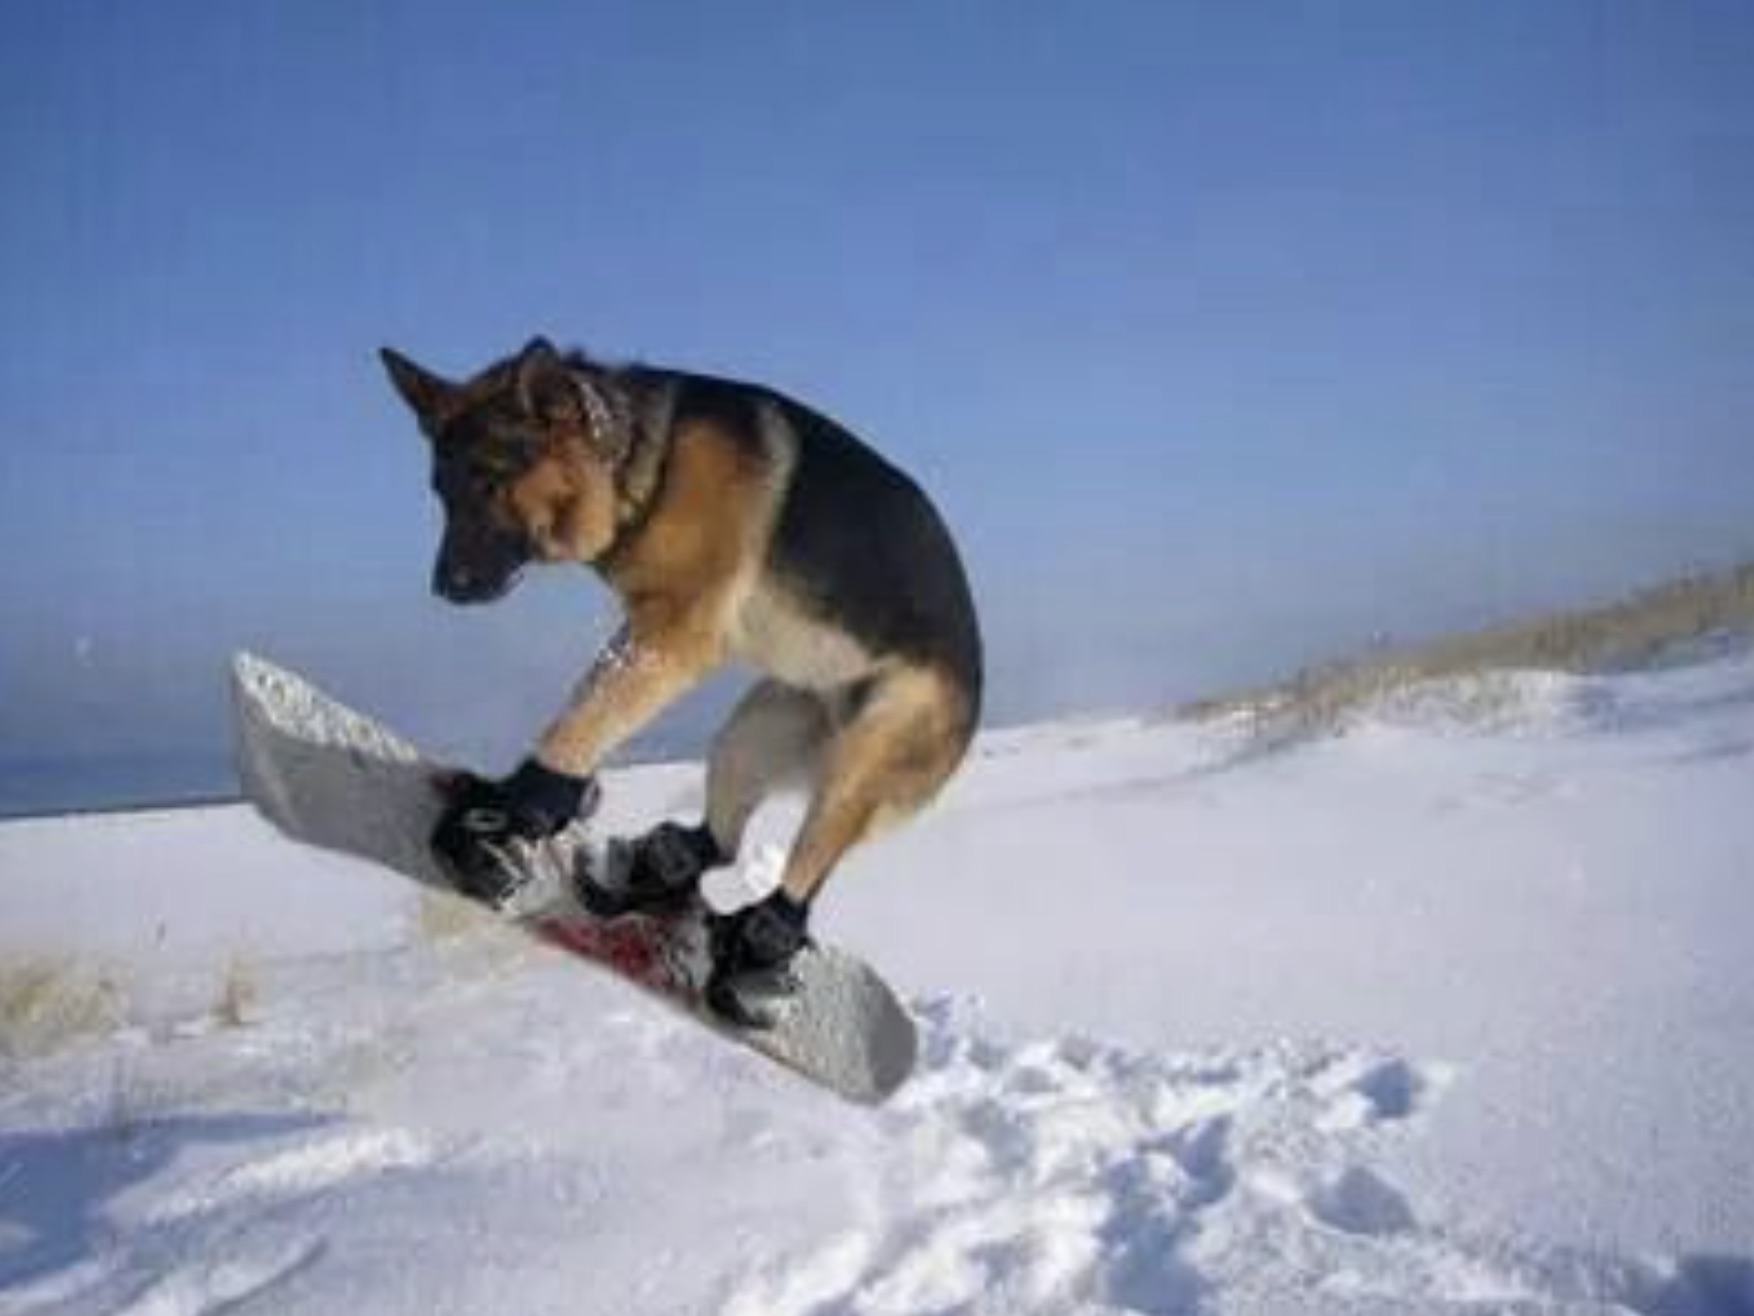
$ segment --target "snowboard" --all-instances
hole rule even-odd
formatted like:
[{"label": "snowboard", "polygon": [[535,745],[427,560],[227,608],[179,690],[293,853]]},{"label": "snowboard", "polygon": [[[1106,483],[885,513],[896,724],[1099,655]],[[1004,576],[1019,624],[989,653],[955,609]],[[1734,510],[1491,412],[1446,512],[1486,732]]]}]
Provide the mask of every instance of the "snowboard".
[{"label": "snowboard", "polygon": [[[614,973],[706,1026],[854,1102],[878,1104],[907,1079],[918,1049],[914,1021],[877,972],[851,954],[819,943],[803,950],[794,963],[800,987],[770,1029],[742,1030],[708,1010],[702,995],[709,960],[704,906],[667,918],[596,919],[578,904],[569,875],[581,848],[596,845],[585,824],[575,823],[555,838],[524,851],[530,878],[505,907],[487,907],[534,938]],[[433,762],[395,732],[326,695],[297,674],[252,655],[239,654],[232,665],[237,761],[244,796],[279,830],[296,841],[366,860],[400,873],[418,883],[464,899],[427,846],[444,802],[444,780],[455,770]]]}]

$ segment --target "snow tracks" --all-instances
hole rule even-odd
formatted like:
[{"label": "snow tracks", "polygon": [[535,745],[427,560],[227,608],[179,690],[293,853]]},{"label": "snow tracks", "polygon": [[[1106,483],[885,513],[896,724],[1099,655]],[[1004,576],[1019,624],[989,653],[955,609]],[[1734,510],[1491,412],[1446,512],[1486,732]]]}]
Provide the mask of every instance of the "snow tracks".
[{"label": "snow tracks", "polygon": [[1429,1219],[1383,1165],[1395,1141],[1414,1131],[1452,1076],[1447,1069],[1370,1051],[1289,1043],[1244,1051],[1152,1056],[1076,1037],[1002,1042],[967,1008],[940,1002],[925,1010],[923,1071],[886,1111],[851,1164],[865,1219],[805,1254],[765,1260],[728,1298],[728,1316],[933,1313],[1435,1313],[1440,1312],[1633,1313],[1637,1316],[1739,1316],[1754,1311],[1754,1274],[1741,1262],[1703,1257],[1662,1263],[1545,1252],[1517,1241],[1478,1237]]}]

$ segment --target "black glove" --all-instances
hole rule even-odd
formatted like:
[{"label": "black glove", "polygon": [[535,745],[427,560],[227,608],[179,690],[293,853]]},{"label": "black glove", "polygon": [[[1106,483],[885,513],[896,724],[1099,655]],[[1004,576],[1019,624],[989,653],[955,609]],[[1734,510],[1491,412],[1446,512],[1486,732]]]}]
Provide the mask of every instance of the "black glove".
[{"label": "black glove", "polygon": [[431,835],[430,846],[465,894],[496,905],[509,896],[526,876],[509,845],[514,841],[535,842],[555,834],[580,815],[594,811],[600,795],[595,777],[576,777],[552,770],[530,757],[510,776],[497,781],[461,773],[448,784],[448,802]]}]

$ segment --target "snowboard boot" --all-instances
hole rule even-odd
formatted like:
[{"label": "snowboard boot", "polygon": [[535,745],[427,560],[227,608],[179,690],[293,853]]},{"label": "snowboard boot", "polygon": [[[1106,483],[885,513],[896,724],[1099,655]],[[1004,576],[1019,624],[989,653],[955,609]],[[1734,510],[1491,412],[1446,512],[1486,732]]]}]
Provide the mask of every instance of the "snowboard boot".
[{"label": "snowboard boot", "polygon": [[807,928],[809,908],[781,889],[759,902],[727,915],[713,915],[708,919],[712,965],[705,989],[705,1002],[716,1015],[737,1027],[759,1031],[772,1028],[800,985],[792,964],[799,952],[812,943]]},{"label": "snowboard boot", "polygon": [[673,916],[686,910],[695,897],[702,874],[729,861],[706,825],[689,827],[667,820],[636,840],[612,842],[596,870],[582,858],[574,874],[579,903],[596,918],[613,919],[636,914],[658,917]]}]

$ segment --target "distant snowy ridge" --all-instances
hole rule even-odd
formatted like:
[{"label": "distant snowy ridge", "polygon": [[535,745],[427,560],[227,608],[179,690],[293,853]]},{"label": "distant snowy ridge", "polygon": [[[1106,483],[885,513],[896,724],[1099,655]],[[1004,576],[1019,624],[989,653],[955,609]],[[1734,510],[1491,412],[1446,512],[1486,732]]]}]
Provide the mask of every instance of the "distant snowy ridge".
[{"label": "distant snowy ridge", "polygon": [[1375,652],[1308,667],[1288,679],[1264,687],[1200,699],[1183,706],[1184,715],[1200,718],[1246,715],[1271,720],[1282,735],[1293,725],[1306,733],[1335,726],[1360,709],[1405,687],[1489,677],[1500,672],[1616,673],[1698,663],[1746,649],[1754,637],[1754,561],[1729,570],[1692,574],[1600,606],[1570,609],[1410,645],[1380,643]]}]

